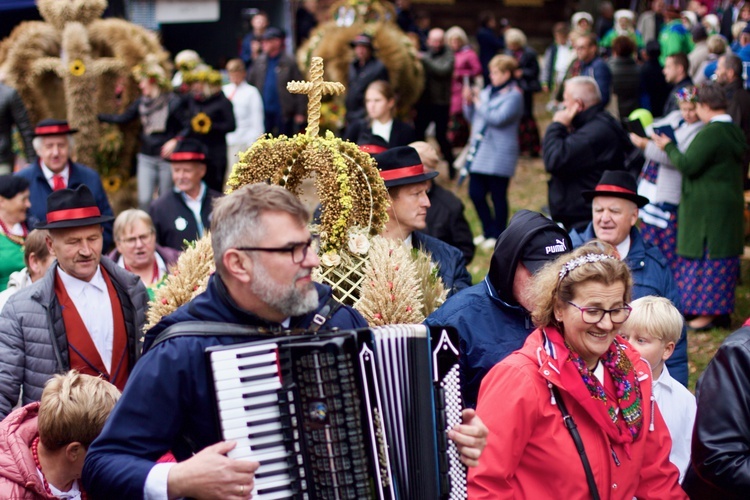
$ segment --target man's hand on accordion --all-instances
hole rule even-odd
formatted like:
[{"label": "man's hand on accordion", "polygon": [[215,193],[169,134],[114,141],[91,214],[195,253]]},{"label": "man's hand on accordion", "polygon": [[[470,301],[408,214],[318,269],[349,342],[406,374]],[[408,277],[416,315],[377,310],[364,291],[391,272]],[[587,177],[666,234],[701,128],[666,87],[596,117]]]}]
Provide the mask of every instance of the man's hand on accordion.
[{"label": "man's hand on accordion", "polygon": [[259,467],[259,463],[245,460],[235,460],[225,456],[237,444],[232,441],[224,441],[207,447],[187,460],[176,464],[170,469],[168,477],[168,495],[170,499],[186,497],[199,499],[246,500],[250,498],[253,487],[255,470]]},{"label": "man's hand on accordion", "polygon": [[479,458],[487,443],[488,429],[476,414],[475,410],[467,408],[462,411],[462,418],[463,424],[456,425],[448,433],[448,437],[455,442],[461,455],[460,459],[466,466],[473,467],[478,465]]}]

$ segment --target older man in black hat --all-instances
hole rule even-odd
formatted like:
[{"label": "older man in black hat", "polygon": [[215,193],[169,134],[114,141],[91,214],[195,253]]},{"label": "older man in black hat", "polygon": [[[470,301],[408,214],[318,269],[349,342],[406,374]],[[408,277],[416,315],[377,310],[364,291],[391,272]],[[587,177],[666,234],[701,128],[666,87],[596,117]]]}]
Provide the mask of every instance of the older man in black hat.
[{"label": "older man in black hat", "polygon": [[438,273],[444,284],[449,296],[471,285],[471,277],[466,268],[466,262],[460,250],[442,241],[422,233],[426,226],[427,209],[431,206],[427,193],[430,187],[430,180],[437,176],[437,172],[426,170],[416,150],[408,146],[391,149],[374,156],[381,175],[385,182],[391,202],[387,212],[389,219],[382,234],[385,237],[404,242],[408,245],[429,252],[433,261],[438,267]]},{"label": "older man in black hat", "polygon": [[[666,258],[658,248],[644,241],[639,231],[635,226],[638,216],[638,209],[646,205],[650,200],[637,194],[637,185],[632,175],[624,171],[605,171],[595,189],[583,192],[585,200],[591,203],[593,220],[583,232],[572,231],[570,236],[574,246],[577,247],[592,239],[597,238],[615,247],[621,259],[626,262],[631,270],[633,278],[633,300],[648,295],[667,297],[679,310],[681,306],[677,287]],[[671,376],[686,386],[688,378],[686,333],[683,329],[683,334],[667,364]]]},{"label": "older man in black hat", "polygon": [[[33,163],[15,174],[28,179],[30,186],[30,197],[31,207],[29,221],[30,228],[37,222],[44,222],[47,197],[54,191],[66,188],[74,189],[85,184],[91,191],[102,215],[114,216],[103,187],[100,176],[95,170],[71,160],[74,144],[72,136],[78,131],[69,127],[68,121],[51,119],[47,119],[39,122],[34,131],[33,146],[39,158]],[[113,244],[111,216],[111,220],[101,225],[104,229],[103,244],[104,249],[109,249]]]},{"label": "older man in black hat", "polygon": [[388,71],[384,64],[374,56],[372,38],[366,34],[361,34],[356,36],[351,43],[355,56],[349,68],[347,88],[345,101],[346,111],[346,126],[366,117],[365,94],[367,87],[373,82],[379,80],[389,81]]},{"label": "older man in black hat", "polygon": [[82,373],[103,377],[122,390],[140,352],[139,342],[148,302],[146,289],[138,277],[124,270],[108,259],[101,259],[103,224],[111,221],[113,217],[101,213],[89,188],[83,185],[74,189],[61,189],[50,195],[47,201],[46,223],[36,227],[48,230],[47,245],[50,252],[57,260],[40,280],[12,295],[0,316],[0,419],[5,417],[18,401],[20,389],[23,388],[23,404],[39,400],[45,383],[52,375],[74,369]]},{"label": "older man in black hat", "polygon": [[172,165],[173,190],[163,194],[152,203],[149,211],[155,227],[158,244],[180,251],[184,249],[185,241],[190,242],[200,238],[209,229],[213,200],[221,196],[221,193],[208,187],[203,180],[206,172],[206,160],[205,147],[198,141],[191,138],[180,141],[169,159]]}]

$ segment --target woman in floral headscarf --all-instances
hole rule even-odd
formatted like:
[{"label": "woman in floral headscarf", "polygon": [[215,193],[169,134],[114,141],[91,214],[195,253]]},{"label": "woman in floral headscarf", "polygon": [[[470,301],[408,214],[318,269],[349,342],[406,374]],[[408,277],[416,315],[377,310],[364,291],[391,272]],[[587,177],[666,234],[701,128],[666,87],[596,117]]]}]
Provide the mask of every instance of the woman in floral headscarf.
[{"label": "woman in floral headscarf", "polygon": [[496,365],[483,380],[479,394],[477,412],[490,430],[488,442],[478,466],[469,471],[468,495],[473,499],[513,498],[518,499],[557,498],[577,499],[688,498],[678,484],[678,469],[669,462],[670,436],[660,412],[651,400],[652,388],[651,371],[647,363],[618,334],[619,325],[628,319],[632,280],[626,264],[595,243],[583,246],[546,265],[534,275],[531,289],[532,317],[538,329],[531,333],[523,347]]}]

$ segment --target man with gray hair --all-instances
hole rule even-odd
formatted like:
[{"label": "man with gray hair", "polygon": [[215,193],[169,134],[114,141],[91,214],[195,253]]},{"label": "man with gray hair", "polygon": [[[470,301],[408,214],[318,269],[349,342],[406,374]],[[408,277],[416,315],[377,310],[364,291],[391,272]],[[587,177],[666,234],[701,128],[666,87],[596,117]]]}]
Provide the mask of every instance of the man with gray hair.
[{"label": "man with gray hair", "polygon": [[564,108],[555,113],[543,139],[543,158],[546,171],[551,174],[548,183],[549,210],[553,220],[563,224],[567,230],[585,228],[591,220],[591,202],[583,200],[582,191],[593,190],[605,170],[624,170],[626,154],[633,148],[624,130],[614,117],[605,111],[598,85],[593,77],[579,76],[566,80],[562,103]]},{"label": "man with gray hair", "polygon": [[[37,223],[44,223],[46,219],[47,198],[52,192],[67,188],[74,189],[85,184],[91,191],[102,215],[109,216],[114,215],[103,187],[99,173],[89,167],[71,160],[74,149],[73,135],[78,131],[70,127],[66,120],[46,119],[39,122],[34,130],[33,147],[38,156],[37,160],[15,174],[29,181],[31,206],[27,226],[32,227]],[[103,247],[105,251],[112,247],[113,242],[112,231],[112,221],[101,224],[104,229],[103,238]]]},{"label": "man with gray hair", "polygon": [[[208,374],[209,368],[204,352],[210,346],[227,345],[254,340],[252,333],[237,338],[217,334],[176,336],[155,342],[156,338],[170,326],[187,321],[202,321],[255,327],[268,333],[312,327],[351,329],[368,325],[357,311],[334,300],[329,287],[311,281],[312,270],[319,265],[318,239],[308,231],[309,214],[302,203],[290,192],[278,186],[256,184],[246,186],[215,202],[211,234],[216,270],[203,293],[163,319],[146,333],[143,358],[132,375],[121,400],[102,434],[91,446],[84,466],[83,479],[86,492],[97,498],[120,499],[140,498],[153,499],[188,497],[195,498],[250,498],[258,462],[230,459],[225,455],[237,445],[235,441],[221,441]],[[477,459],[486,442],[486,429],[471,411],[453,437],[465,457]],[[171,451],[179,463],[155,463],[166,451]]]}]

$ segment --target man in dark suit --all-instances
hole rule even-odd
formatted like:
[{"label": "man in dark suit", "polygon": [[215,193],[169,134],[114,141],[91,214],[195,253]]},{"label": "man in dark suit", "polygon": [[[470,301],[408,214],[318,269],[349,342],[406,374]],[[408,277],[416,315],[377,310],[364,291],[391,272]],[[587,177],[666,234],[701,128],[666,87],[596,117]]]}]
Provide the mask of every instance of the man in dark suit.
[{"label": "man in dark suit", "polygon": [[179,143],[169,159],[172,163],[173,191],[165,193],[152,203],[150,212],[156,231],[157,243],[162,246],[180,250],[184,250],[184,244],[201,238],[209,228],[213,200],[221,196],[220,192],[210,189],[203,180],[206,172],[206,160],[205,147],[199,141],[192,139],[185,139]]},{"label": "man in dark suit", "polygon": [[389,218],[382,235],[387,238],[403,242],[415,248],[429,252],[448,293],[448,297],[471,285],[471,277],[466,268],[466,262],[460,250],[422,232],[426,227],[427,210],[431,206],[427,192],[430,187],[430,180],[437,176],[437,172],[426,170],[415,148],[407,146],[390,149],[374,156],[381,176],[384,180],[391,202],[387,212]]},{"label": "man in dark suit", "polygon": [[265,117],[265,131],[274,134],[294,135],[305,121],[306,105],[306,98],[302,95],[289,93],[286,89],[287,82],[304,80],[293,58],[284,52],[285,32],[275,27],[269,27],[262,36],[262,46],[263,52],[254,62],[247,79],[249,83],[258,89],[263,98]]},{"label": "man in dark suit", "polygon": [[[35,162],[15,174],[28,179],[30,186],[30,199],[31,205],[28,223],[29,227],[46,221],[46,213],[47,197],[54,191],[66,188],[74,189],[84,184],[90,189],[103,216],[114,216],[103,187],[99,173],[89,167],[69,160],[74,144],[72,136],[77,130],[71,129],[67,121],[61,120],[47,119],[39,122],[34,131],[33,147],[39,157]],[[112,228],[112,220],[103,223],[103,247],[106,251],[113,246]]]}]

